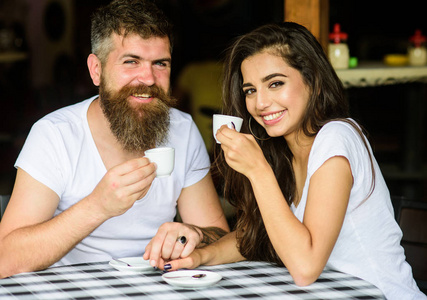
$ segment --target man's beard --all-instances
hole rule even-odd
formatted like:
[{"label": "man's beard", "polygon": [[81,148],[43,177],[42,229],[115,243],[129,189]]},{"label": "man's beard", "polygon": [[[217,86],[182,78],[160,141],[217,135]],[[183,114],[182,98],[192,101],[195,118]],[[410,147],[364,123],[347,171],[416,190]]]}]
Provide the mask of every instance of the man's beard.
[{"label": "man's beard", "polygon": [[[99,89],[101,106],[104,113],[110,124],[110,128],[124,150],[131,152],[140,152],[160,145],[166,142],[168,138],[170,120],[169,113],[170,107],[175,104],[175,100],[166,94],[162,89],[157,86],[148,86],[144,85],[136,86],[125,86],[116,92],[109,90],[106,84],[106,80],[101,77],[101,83]],[[149,103],[136,103],[134,108],[128,103],[128,97],[136,94],[148,94],[157,99]]]}]

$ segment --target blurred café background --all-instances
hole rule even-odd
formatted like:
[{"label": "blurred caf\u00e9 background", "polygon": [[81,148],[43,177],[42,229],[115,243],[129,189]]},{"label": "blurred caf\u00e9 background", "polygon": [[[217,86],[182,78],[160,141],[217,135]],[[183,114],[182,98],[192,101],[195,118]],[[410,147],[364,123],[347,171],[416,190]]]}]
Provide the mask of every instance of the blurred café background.
[{"label": "blurred caf\u00e9 background", "polygon": [[[357,58],[357,66],[347,70],[337,70],[340,76],[346,77],[346,89],[350,103],[353,117],[361,122],[370,134],[369,138],[392,194],[427,201],[426,132],[426,91],[427,75],[426,66],[412,67],[402,63],[391,66],[384,63],[384,59],[388,54],[406,55],[411,37],[417,28],[427,35],[425,14],[418,1],[410,0],[397,5],[389,1],[376,1],[360,0],[263,0],[157,0],[158,4],[172,20],[175,26],[175,45],[173,55],[173,69],[171,78],[173,93],[179,100],[179,107],[191,113],[199,126],[209,151],[213,150],[211,126],[211,115],[221,108],[219,85],[223,51],[235,37],[267,22],[279,22],[285,20],[299,20],[310,29],[318,30],[317,36],[324,47],[328,47],[328,33],[333,30],[334,24],[339,23],[342,31],[348,34],[347,43],[351,57]],[[90,16],[95,8],[110,1],[108,0],[0,0],[0,194],[9,194],[12,190],[15,173],[13,165],[31,126],[37,119],[57,108],[81,101],[97,93],[90,79],[85,61],[90,51]],[[372,73],[368,66],[375,66],[381,70],[377,79],[364,78]],[[319,18],[318,24],[310,27]]]}]

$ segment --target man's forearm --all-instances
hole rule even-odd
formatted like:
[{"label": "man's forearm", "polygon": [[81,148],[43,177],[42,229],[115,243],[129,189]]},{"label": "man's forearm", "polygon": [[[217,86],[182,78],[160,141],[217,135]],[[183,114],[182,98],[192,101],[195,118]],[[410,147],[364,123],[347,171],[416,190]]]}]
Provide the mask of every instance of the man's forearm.
[{"label": "man's forearm", "polygon": [[0,278],[23,272],[45,269],[60,259],[91,232],[103,222],[91,216],[91,210],[82,202],[75,205],[61,214],[48,221],[42,223],[20,228],[13,231],[5,237],[0,248]]}]

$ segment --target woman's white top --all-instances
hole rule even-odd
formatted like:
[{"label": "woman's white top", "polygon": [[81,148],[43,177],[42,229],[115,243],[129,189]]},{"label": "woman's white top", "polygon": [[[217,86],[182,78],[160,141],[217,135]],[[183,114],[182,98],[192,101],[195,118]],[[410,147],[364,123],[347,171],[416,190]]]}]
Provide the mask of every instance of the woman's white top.
[{"label": "woman's white top", "polygon": [[343,226],[326,266],[361,278],[370,282],[378,287],[388,299],[426,299],[425,295],[420,292],[413,278],[411,266],[405,261],[404,249],[399,245],[403,234],[395,220],[389,192],[379,167],[373,155],[369,145],[369,150],[371,154],[375,171],[375,188],[372,194],[367,198],[371,189],[372,171],[368,151],[358,133],[351,125],[341,121],[334,121],[324,125],[315,138],[309,157],[307,175],[301,200],[296,208],[292,203],[291,208],[297,218],[302,222],[304,221],[304,214],[307,203],[307,197],[311,176],[330,158],[337,156],[343,156],[349,161],[353,178],[353,184]]}]

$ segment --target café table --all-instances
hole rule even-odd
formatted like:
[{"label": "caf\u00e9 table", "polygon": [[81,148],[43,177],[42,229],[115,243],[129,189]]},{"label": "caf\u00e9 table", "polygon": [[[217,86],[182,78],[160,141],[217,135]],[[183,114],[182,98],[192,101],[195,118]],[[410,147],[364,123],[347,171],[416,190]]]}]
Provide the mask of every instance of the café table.
[{"label": "caf\u00e9 table", "polygon": [[97,262],[55,267],[42,271],[25,273],[16,275],[0,280],[0,299],[123,299],[127,298],[146,299],[240,299],[244,298],[257,299],[385,299],[380,290],[373,285],[359,278],[330,269],[325,269],[315,283],[305,287],[296,286],[286,268],[276,266],[263,262],[243,262],[214,266],[202,266],[198,269],[215,272],[221,275],[222,279],[214,285],[197,289],[181,288],[170,285],[162,279],[162,270],[152,270],[136,273],[118,271],[105,262]]}]

